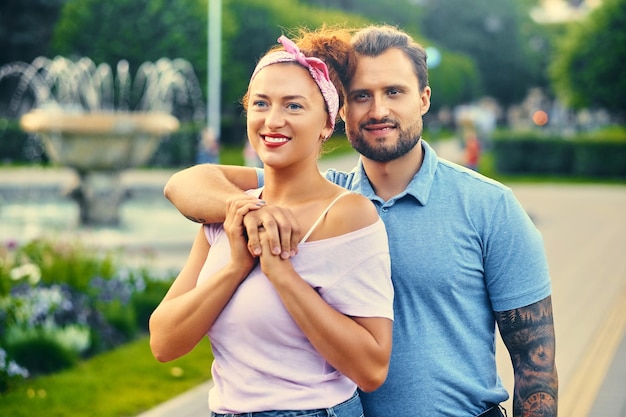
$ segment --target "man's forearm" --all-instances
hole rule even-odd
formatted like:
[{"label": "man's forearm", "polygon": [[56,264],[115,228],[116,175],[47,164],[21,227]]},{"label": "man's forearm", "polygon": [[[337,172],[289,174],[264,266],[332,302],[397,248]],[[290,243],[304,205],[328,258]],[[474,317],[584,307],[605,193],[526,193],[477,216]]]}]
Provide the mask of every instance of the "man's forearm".
[{"label": "man's forearm", "polygon": [[509,351],[512,360],[514,371],[513,417],[556,417],[558,405],[558,378],[555,363],[555,342],[551,300],[551,296],[529,306],[505,312],[497,313],[498,323],[503,340]]},{"label": "man's forearm", "polygon": [[164,195],[184,216],[193,221],[200,223],[216,223],[225,221],[227,202],[232,198],[243,193],[243,189],[256,188],[256,173],[254,169],[241,167],[232,167],[208,164],[202,164],[185,169],[173,174],[164,187]]}]

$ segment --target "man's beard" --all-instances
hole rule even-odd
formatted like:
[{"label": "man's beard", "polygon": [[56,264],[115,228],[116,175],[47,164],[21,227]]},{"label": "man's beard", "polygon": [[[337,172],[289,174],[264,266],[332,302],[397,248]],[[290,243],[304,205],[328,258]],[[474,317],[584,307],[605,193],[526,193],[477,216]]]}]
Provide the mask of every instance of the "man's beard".
[{"label": "man's beard", "polygon": [[362,131],[366,125],[380,123],[392,123],[396,128],[399,124],[392,120],[386,119],[379,121],[371,120],[360,125],[358,131],[348,130],[347,135],[352,147],[363,156],[371,160],[378,162],[388,162],[396,159],[406,154],[414,148],[421,138],[422,128],[422,122],[418,120],[406,130],[398,129],[398,138],[397,143],[393,146],[386,145],[383,141],[372,143],[365,142]]}]

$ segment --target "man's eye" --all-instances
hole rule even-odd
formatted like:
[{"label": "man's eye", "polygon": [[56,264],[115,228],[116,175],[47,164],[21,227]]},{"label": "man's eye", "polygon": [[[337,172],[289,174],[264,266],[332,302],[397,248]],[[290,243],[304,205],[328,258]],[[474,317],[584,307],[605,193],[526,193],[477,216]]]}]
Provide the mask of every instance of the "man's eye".
[{"label": "man's eye", "polygon": [[363,101],[368,99],[369,97],[369,95],[365,93],[358,93],[360,94],[356,94],[351,98],[355,101]]}]

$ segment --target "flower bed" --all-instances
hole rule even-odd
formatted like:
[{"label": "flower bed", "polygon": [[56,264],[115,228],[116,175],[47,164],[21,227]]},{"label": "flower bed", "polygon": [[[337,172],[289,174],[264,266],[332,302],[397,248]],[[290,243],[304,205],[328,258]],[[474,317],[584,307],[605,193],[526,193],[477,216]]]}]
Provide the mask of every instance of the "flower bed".
[{"label": "flower bed", "polygon": [[83,247],[80,243],[56,242],[45,240],[36,240],[19,247],[12,243],[0,248],[0,393],[9,390],[23,379],[54,372],[74,366],[80,359],[87,358],[133,340],[147,331],[149,316],[169,287],[173,276],[157,276],[144,269],[131,269],[121,266],[114,252],[104,253]]}]

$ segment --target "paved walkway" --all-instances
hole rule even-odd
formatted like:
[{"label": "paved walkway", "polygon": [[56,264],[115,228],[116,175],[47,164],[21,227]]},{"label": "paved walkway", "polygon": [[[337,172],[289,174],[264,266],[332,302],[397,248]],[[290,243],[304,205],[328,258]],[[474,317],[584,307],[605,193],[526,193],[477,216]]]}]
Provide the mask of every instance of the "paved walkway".
[{"label": "paved walkway", "polygon": [[[626,186],[591,185],[515,184],[511,187],[543,234],[553,282],[553,298],[557,338],[557,358],[560,380],[560,415],[568,417],[626,417],[626,258],[624,250],[626,233]],[[123,181],[147,202],[142,203],[129,201],[123,211],[124,225],[118,230],[83,230],[73,225],[74,207],[56,201],[50,204],[37,200],[38,190],[44,183],[61,189],[73,180],[71,173],[63,170],[0,170],[0,241],[35,235],[51,224],[93,243],[126,246],[128,254],[136,253],[144,262],[149,252],[157,265],[179,269],[184,261],[197,227],[183,218],[161,195],[162,188],[172,171],[136,171],[125,173]],[[195,417],[207,415],[207,392],[210,382],[200,386],[136,417]],[[498,366],[507,389],[512,389],[512,369],[506,352],[500,342],[498,348]],[[23,192],[30,190],[35,203],[13,202],[11,196],[16,186]],[[322,163],[324,169],[328,164],[344,169],[353,167],[356,156]]]}]

